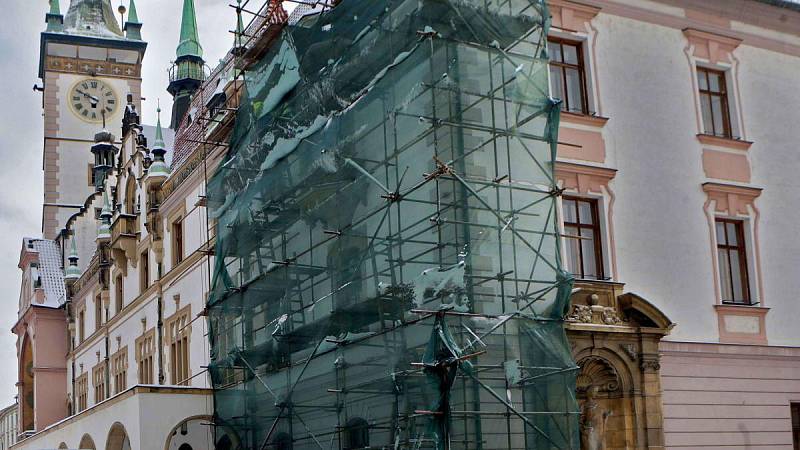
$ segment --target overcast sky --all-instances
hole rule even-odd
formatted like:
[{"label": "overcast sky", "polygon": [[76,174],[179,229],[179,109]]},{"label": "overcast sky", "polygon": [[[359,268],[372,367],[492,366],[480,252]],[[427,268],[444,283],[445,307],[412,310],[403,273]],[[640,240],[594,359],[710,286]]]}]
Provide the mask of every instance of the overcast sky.
[{"label": "overcast sky", "polygon": [[[43,199],[42,163],[43,133],[41,94],[32,92],[33,84],[42,82],[37,77],[39,49],[39,33],[44,30],[48,2],[44,0],[1,0],[5,17],[0,32],[0,284],[5,293],[0,299],[0,408],[12,403],[16,393],[16,340],[10,329],[16,321],[21,273],[17,266],[22,237],[41,237],[41,206]],[[167,69],[174,58],[179,32],[182,0],[136,0],[138,15],[143,24],[142,36],[149,44],[144,62],[143,79],[143,123],[155,124],[156,101],[160,98],[168,124],[171,98],[167,92]],[[227,31],[235,28],[236,18],[228,0],[195,0],[201,41],[208,64],[213,67],[232,45],[233,35]],[[65,14],[70,0],[61,0],[61,10]],[[116,10],[121,0],[111,0]]]}]

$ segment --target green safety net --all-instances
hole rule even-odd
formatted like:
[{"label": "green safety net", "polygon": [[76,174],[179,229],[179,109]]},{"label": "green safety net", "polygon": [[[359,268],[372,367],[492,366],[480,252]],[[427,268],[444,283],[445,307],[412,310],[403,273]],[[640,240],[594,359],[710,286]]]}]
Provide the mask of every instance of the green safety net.
[{"label": "green safety net", "polygon": [[209,183],[209,206],[216,225],[216,252],[208,309],[218,448],[272,449],[578,449],[578,410],[575,395],[576,367],[562,326],[574,280],[561,269],[556,200],[560,193],[554,177],[559,107],[549,96],[546,39],[550,16],[543,0],[343,0],[338,6],[286,26],[263,58],[244,73],[245,86],[228,155]]}]

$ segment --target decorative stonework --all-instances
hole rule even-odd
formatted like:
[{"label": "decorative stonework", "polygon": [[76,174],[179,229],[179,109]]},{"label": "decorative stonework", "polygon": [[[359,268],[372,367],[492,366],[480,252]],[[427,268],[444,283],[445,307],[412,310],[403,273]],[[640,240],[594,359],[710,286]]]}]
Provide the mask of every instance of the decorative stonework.
[{"label": "decorative stonework", "polygon": [[578,280],[572,297],[573,309],[566,326],[575,359],[581,369],[577,379],[577,393],[582,413],[581,424],[602,424],[600,433],[591,433],[598,428],[582,427],[581,448],[632,449],[664,447],[660,376],[659,341],[669,333],[674,324],[654,306],[636,294],[624,293],[624,285],[620,283]]},{"label": "decorative stonework", "polygon": [[76,58],[47,56],[45,62],[46,71],[80,74],[84,75],[123,78],[141,78],[141,66],[137,64],[128,64],[105,61],[89,60]]},{"label": "decorative stonework", "polygon": [[750,344],[759,345],[767,345],[768,343],[766,332],[766,318],[769,308],[749,306],[719,305],[715,305],[715,309],[717,313],[720,339],[720,343]]},{"label": "decorative stonework", "polygon": [[582,194],[594,193],[601,194],[608,190],[608,184],[616,175],[616,170],[600,167],[564,162],[560,161],[556,163],[556,176],[558,181],[562,182],[562,188],[575,191]]},{"label": "decorative stonework", "polygon": [[740,186],[722,184],[709,182],[703,184],[703,189],[707,194],[709,200],[715,201],[715,211],[719,213],[727,214],[731,216],[741,215],[745,216],[749,215],[748,207],[753,207],[755,200],[760,196],[762,189]]},{"label": "decorative stonework", "polygon": [[590,356],[578,362],[578,366],[582,369],[577,378],[577,391],[584,394],[590,387],[595,386],[602,392],[611,393],[620,390],[620,379],[615,369],[609,362],[602,358],[595,356]]},{"label": "decorative stonework", "polygon": [[688,28],[683,31],[690,44],[693,48],[693,57],[710,62],[711,64],[726,63],[733,64],[732,52],[741,44],[741,40],[694,29]]},{"label": "decorative stonework", "polygon": [[600,8],[582,4],[566,0],[549,0],[548,3],[552,17],[552,27],[574,32],[579,31],[584,31],[588,23],[600,12]]}]

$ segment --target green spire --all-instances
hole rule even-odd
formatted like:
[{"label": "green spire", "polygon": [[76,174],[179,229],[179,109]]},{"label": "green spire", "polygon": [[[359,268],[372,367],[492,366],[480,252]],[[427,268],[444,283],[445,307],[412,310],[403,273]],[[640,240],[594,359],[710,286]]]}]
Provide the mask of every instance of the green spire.
[{"label": "green spire", "polygon": [[71,240],[71,248],[69,256],[68,255],[69,264],[65,271],[65,280],[69,282],[73,282],[78,279],[82,275],[78,265],[79,258],[76,243],[76,236],[74,233]]},{"label": "green spire", "polygon": [[63,31],[64,18],[61,14],[59,0],[50,0],[50,11],[46,14],[47,32],[59,32]]},{"label": "green spire", "polygon": [[161,122],[160,117],[161,110],[159,105],[157,110],[158,114],[155,141],[152,150],[154,160],[149,168],[146,181],[149,185],[162,183],[170,175],[170,171],[165,162],[165,155],[166,151],[164,142]]},{"label": "green spire", "polygon": [[128,10],[128,18],[127,22],[132,23],[140,23],[139,21],[137,12],[135,2],[134,0],[130,0],[130,2]]},{"label": "green spire", "polygon": [[235,34],[234,49],[234,53],[243,53],[245,49],[244,38],[243,38],[245,30],[242,17],[242,13],[241,0],[237,0],[237,6],[236,10],[237,14],[237,26]]},{"label": "green spire", "polygon": [[160,105],[157,109],[158,118],[157,120],[156,133],[154,145],[154,149],[165,149],[165,144],[163,138],[163,134],[161,122],[160,118],[161,110]]},{"label": "green spire", "polygon": [[197,23],[194,0],[184,0],[181,25],[180,40],[177,49],[177,57],[193,57],[202,58],[203,54],[203,50],[199,40]]},{"label": "green spire", "polygon": [[141,31],[142,25],[139,20],[134,0],[130,0],[128,11],[128,18],[124,24],[123,29],[126,33],[126,38],[132,40],[142,40]]}]

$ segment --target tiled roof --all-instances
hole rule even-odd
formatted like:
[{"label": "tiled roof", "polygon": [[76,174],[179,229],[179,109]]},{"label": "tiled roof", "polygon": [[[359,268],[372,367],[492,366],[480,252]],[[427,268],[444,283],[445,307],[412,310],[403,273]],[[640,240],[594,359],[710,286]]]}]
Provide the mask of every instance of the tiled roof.
[{"label": "tiled roof", "polygon": [[57,243],[52,240],[34,239],[26,238],[23,245],[27,247],[30,245],[39,255],[39,263],[38,267],[34,273],[41,281],[45,296],[44,302],[36,305],[46,307],[57,308],[62,306],[66,301],[66,289],[64,281],[64,273],[61,264],[61,251]]}]

